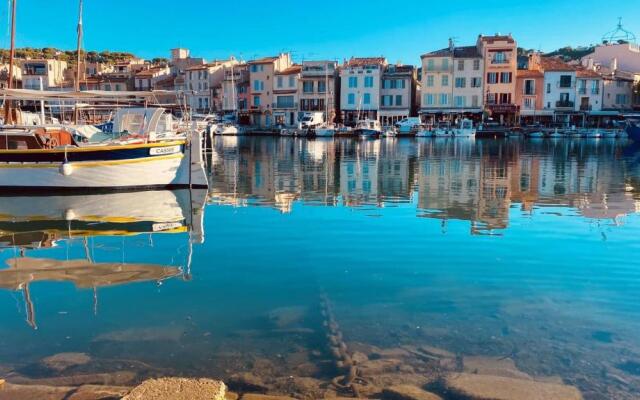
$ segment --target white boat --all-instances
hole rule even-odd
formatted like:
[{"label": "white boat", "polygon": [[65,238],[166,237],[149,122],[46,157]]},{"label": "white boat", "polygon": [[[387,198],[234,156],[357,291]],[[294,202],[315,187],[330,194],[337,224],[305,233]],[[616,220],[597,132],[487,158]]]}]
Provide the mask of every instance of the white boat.
[{"label": "white boat", "polygon": [[332,125],[323,124],[315,129],[315,136],[318,137],[332,137],[335,135],[336,131],[336,127]]},{"label": "white boat", "polygon": [[475,137],[476,130],[473,126],[473,121],[466,119],[462,119],[453,130],[454,137]]},{"label": "white boat", "polygon": [[382,135],[384,137],[390,138],[392,137],[396,137],[398,134],[397,130],[393,127],[387,127],[383,130]]},{"label": "white boat", "polygon": [[216,129],[215,131],[216,135],[239,135],[240,131],[239,129],[235,124],[226,122],[228,123],[218,124]]},{"label": "white boat", "polygon": [[379,121],[371,119],[364,119],[357,122],[355,127],[352,132],[357,136],[361,138],[378,138],[382,133],[382,129]]},{"label": "white boat", "polygon": [[[164,109],[122,109],[114,120],[114,132],[103,141],[78,142],[65,127],[17,127],[0,130],[0,187],[17,189],[34,188],[67,189],[88,188],[123,188],[185,186],[207,188],[208,184],[202,157],[201,133],[197,130],[181,133],[168,131],[165,126]],[[0,94],[10,96],[17,91],[1,90]]]}]

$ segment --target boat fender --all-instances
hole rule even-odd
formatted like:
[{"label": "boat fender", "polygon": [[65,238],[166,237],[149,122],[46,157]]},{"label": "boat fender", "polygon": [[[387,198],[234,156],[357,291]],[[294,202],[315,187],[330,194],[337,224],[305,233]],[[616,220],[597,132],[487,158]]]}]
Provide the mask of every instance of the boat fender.
[{"label": "boat fender", "polygon": [[66,209],[64,212],[63,219],[64,217],[65,221],[72,221],[76,219],[76,215],[74,211],[71,209]]},{"label": "boat fender", "polygon": [[66,162],[65,162],[61,164],[59,171],[63,176],[70,176],[73,172],[73,167],[70,163]]}]

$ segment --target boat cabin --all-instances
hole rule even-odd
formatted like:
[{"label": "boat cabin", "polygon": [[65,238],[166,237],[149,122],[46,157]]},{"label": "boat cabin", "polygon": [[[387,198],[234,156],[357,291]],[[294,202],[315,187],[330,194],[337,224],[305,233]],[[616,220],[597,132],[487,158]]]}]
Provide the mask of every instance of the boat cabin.
[{"label": "boat cabin", "polygon": [[63,129],[57,128],[46,128],[42,127],[31,131],[25,130],[8,130],[0,132],[0,151],[5,150],[22,150],[45,149],[53,149],[66,146],[78,146],[71,133]]}]

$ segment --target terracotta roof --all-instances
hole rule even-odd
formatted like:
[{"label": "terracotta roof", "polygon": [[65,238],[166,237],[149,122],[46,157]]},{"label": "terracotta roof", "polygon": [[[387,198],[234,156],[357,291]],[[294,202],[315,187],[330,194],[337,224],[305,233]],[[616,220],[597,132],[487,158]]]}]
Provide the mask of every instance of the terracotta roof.
[{"label": "terracotta roof", "polygon": [[276,72],[276,75],[287,75],[296,74],[301,72],[302,68],[300,65],[294,65],[290,67],[281,71]]},{"label": "terracotta roof", "polygon": [[457,58],[477,58],[481,57],[481,55],[478,50],[476,46],[464,46],[460,47],[455,47],[454,50],[454,57]]},{"label": "terracotta roof", "polygon": [[542,71],[534,70],[517,70],[516,77],[519,78],[540,78],[544,77],[544,73]]},{"label": "terracotta roof", "polygon": [[136,77],[152,77],[153,75],[154,74],[163,70],[163,68],[150,68],[152,69],[144,70],[141,71],[135,74]]},{"label": "terracotta roof", "polygon": [[276,56],[272,56],[274,57],[266,57],[259,59],[253,60],[248,62],[247,64],[261,64],[274,62],[279,58]]},{"label": "terracotta roof", "polygon": [[374,57],[360,58],[356,58],[352,57],[350,60],[345,63],[345,66],[350,67],[357,67],[362,66],[379,64],[381,65],[386,64],[386,59],[383,57]]},{"label": "terracotta roof", "polygon": [[482,41],[489,43],[499,42],[501,41],[505,41],[508,43],[515,43],[515,41],[511,35],[493,35],[487,36],[481,35],[480,37]]},{"label": "terracotta roof", "polygon": [[557,58],[547,57],[541,57],[541,66],[543,71],[560,72],[566,71],[568,72],[577,70],[576,68]]},{"label": "terracotta roof", "polygon": [[582,78],[601,78],[601,75],[595,71],[590,69],[583,68],[579,68],[577,71],[577,77]]},{"label": "terracotta roof", "polygon": [[451,49],[449,48],[445,48],[443,49],[442,49],[423,54],[420,58],[435,57],[442,57],[451,56]]},{"label": "terracotta roof", "polygon": [[197,65],[196,65],[185,68],[185,72],[186,71],[203,70],[208,68],[210,66],[206,64],[199,64]]}]

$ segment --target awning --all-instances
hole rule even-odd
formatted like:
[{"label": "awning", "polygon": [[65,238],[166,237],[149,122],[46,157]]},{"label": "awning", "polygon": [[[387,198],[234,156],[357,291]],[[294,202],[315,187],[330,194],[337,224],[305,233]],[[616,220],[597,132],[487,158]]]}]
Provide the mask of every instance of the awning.
[{"label": "awning", "polygon": [[159,96],[176,95],[176,92],[170,91],[99,91],[95,90],[87,91],[61,91],[50,90],[46,91],[26,89],[0,89],[0,96],[9,100],[51,100],[55,101],[66,100],[103,101],[132,100],[152,100]]},{"label": "awning", "polygon": [[420,110],[420,114],[451,114],[474,113],[481,113],[484,111],[480,108],[454,108],[432,109],[431,108],[425,109],[424,108]]},{"label": "awning", "polygon": [[551,110],[533,110],[527,109],[525,110],[521,110],[520,115],[523,116],[553,116],[555,111]]},{"label": "awning", "polygon": [[621,112],[617,111],[604,111],[600,110],[602,111],[591,111],[587,113],[591,116],[619,116]]},{"label": "awning", "polygon": [[379,116],[384,117],[392,117],[396,116],[398,117],[403,116],[401,117],[409,116],[410,112],[409,110],[405,109],[400,109],[396,110],[380,110],[379,112]]}]

